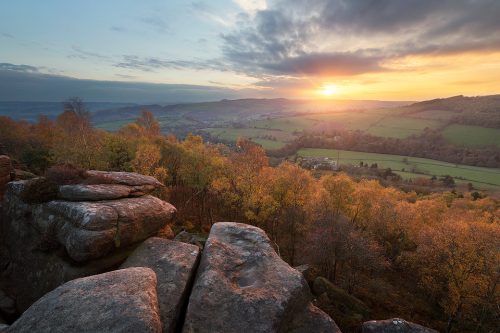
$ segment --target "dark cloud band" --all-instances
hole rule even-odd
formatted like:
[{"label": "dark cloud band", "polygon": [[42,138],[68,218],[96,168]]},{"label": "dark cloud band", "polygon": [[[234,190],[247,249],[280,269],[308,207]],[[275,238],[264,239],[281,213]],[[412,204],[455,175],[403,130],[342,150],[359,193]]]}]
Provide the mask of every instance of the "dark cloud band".
[{"label": "dark cloud band", "polygon": [[[237,70],[242,70],[251,75],[261,77],[272,75],[356,75],[375,71],[390,70],[382,65],[389,61],[413,55],[453,54],[478,51],[500,51],[500,1],[495,0],[309,0],[270,0],[267,9],[259,12],[254,16],[243,16],[236,30],[222,36],[224,41],[223,52],[228,62]],[[348,41],[365,41],[369,44],[378,39],[385,41],[379,45],[353,48]],[[326,47],[330,44],[337,46],[333,49]]]}]

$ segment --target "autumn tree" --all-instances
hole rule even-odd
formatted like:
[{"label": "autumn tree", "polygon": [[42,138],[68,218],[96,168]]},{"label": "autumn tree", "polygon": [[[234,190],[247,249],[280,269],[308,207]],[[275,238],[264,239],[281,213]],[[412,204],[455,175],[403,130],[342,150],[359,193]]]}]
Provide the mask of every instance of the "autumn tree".
[{"label": "autumn tree", "polygon": [[156,178],[161,182],[165,181],[167,177],[167,170],[160,165],[161,155],[160,148],[156,145],[152,143],[146,142],[139,145],[135,154],[135,158],[131,162],[133,170],[141,174],[148,175],[152,176]]},{"label": "autumn tree", "polygon": [[101,159],[101,141],[105,134],[92,128],[90,121],[90,113],[81,99],[77,98],[72,98],[64,103],[64,112],[59,115],[56,120],[56,124],[61,133],[60,137],[55,144],[52,150],[56,162],[71,163],[86,168],[95,168],[100,169],[105,168]]},{"label": "autumn tree", "polygon": [[240,221],[244,219],[244,213],[248,208],[248,202],[247,198],[251,196],[257,183],[257,178],[264,167],[268,166],[268,160],[262,147],[246,139],[239,138],[236,143],[236,149],[228,154],[229,156],[221,175],[212,182],[212,188],[217,195],[219,209],[224,210],[227,218]]},{"label": "autumn tree", "polygon": [[306,206],[310,203],[314,190],[314,180],[309,172],[294,164],[284,162],[276,168],[264,167],[259,174],[255,188],[249,200],[249,209],[246,214],[249,220],[265,229],[272,239],[278,246],[281,254],[292,266],[296,262],[297,246],[307,229],[307,211]]},{"label": "autumn tree", "polygon": [[136,120],[136,124],[140,126],[145,129],[145,134],[149,136],[156,136],[160,134],[160,125],[159,123],[154,116],[152,112],[145,110],[143,110],[140,117]]},{"label": "autumn tree", "polygon": [[112,134],[107,134],[103,140],[102,145],[102,157],[106,164],[108,170],[115,171],[132,171],[132,161],[135,155],[134,151],[134,147],[123,137],[118,135]]},{"label": "autumn tree", "polygon": [[418,246],[416,251],[407,255],[409,264],[419,276],[421,285],[431,298],[440,305],[447,316],[446,332],[451,332],[458,323],[461,327],[466,323],[475,323],[478,332],[495,316],[495,307],[499,305],[500,297],[500,250],[500,225],[484,223],[480,221],[471,222],[464,219],[457,220],[447,220],[440,224],[423,230],[418,239]]}]

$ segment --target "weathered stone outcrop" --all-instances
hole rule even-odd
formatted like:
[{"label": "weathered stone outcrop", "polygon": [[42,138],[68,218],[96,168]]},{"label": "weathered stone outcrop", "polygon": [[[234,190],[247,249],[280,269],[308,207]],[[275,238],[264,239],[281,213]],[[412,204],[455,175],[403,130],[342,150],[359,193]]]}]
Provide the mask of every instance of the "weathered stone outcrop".
[{"label": "weathered stone outcrop", "polygon": [[95,179],[95,183],[108,184],[117,184],[131,186],[151,186],[155,188],[161,187],[164,185],[159,182],[155,177],[149,176],[128,172],[112,172],[104,171],[90,170],[85,173],[91,179]]},{"label": "weathered stone outcrop", "polygon": [[291,267],[279,258],[266,235],[261,229],[243,224],[226,222],[214,224],[204,249],[193,289],[189,301],[183,332],[339,332],[333,320],[310,303],[311,297],[307,284],[301,273]]},{"label": "weathered stone outcrop", "polygon": [[380,320],[376,320],[370,321],[363,323],[362,329],[362,333],[439,333],[432,329],[398,318],[392,318],[394,319]]},{"label": "weathered stone outcrop", "polygon": [[74,185],[64,185],[59,187],[59,197],[64,200],[73,201],[92,201],[113,200],[122,198],[142,196],[151,192],[157,188],[152,185],[131,186],[116,184],[98,184],[94,185],[78,184]]},{"label": "weathered stone outcrop", "polygon": [[181,323],[181,315],[187,304],[190,290],[198,262],[199,256],[199,250],[197,246],[160,238],[150,238],[137,248],[120,268],[137,267],[149,267],[156,273],[157,281],[157,290],[161,321],[162,321],[163,332],[173,332],[182,327],[177,326]]},{"label": "weathered stone outcrop", "polygon": [[1,201],[4,195],[6,187],[6,185],[11,179],[11,174],[14,170],[12,166],[11,159],[6,155],[0,155],[0,201]]},{"label": "weathered stone outcrop", "polygon": [[146,195],[138,198],[126,198],[119,200],[109,200],[98,202],[75,202],[55,200],[34,207],[33,212],[34,222],[38,230],[50,237],[54,237],[60,244],[64,246],[69,256],[74,260],[79,262],[102,257],[106,255],[117,246],[126,246],[142,240],[154,234],[172,219],[175,209],[172,205],[150,195]]},{"label": "weathered stone outcrop", "polygon": [[49,332],[53,333],[80,332],[161,332],[161,326],[156,291],[156,275],[150,268],[130,268],[78,279],[69,282],[48,293],[35,303],[12,325],[5,332]]},{"label": "weathered stone outcrop", "polygon": [[[18,310],[23,311],[40,297],[67,281],[116,269],[127,257],[141,241],[155,235],[171,221],[175,213],[175,208],[170,204],[150,195],[135,196],[160,185],[154,178],[131,173],[90,172],[95,174],[91,180],[112,183],[91,185],[101,191],[88,191],[84,194],[94,193],[98,197],[84,201],[55,200],[30,204],[23,200],[26,186],[38,180],[9,182],[3,204],[3,217],[0,222],[0,287],[16,300]],[[99,200],[103,198],[102,193],[112,193],[118,186],[124,186],[132,197],[118,198],[114,200]],[[130,188],[141,188],[131,195]],[[111,187],[108,192],[105,187]]]}]

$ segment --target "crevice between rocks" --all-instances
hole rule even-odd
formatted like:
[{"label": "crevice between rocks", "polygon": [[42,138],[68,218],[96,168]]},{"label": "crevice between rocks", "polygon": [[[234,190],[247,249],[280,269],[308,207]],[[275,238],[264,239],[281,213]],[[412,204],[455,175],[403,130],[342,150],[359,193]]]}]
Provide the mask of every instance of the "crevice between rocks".
[{"label": "crevice between rocks", "polygon": [[195,268],[190,278],[187,283],[186,288],[182,296],[181,306],[177,321],[176,321],[174,329],[174,333],[182,333],[184,325],[190,298],[198,273],[199,266],[201,261],[201,258],[203,253],[203,249],[200,249],[198,257],[195,263]]}]

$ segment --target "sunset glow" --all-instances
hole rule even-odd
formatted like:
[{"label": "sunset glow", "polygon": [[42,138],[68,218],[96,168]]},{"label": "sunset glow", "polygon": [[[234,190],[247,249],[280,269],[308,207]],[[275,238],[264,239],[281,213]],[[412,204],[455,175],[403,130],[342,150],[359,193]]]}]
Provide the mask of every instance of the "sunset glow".
[{"label": "sunset glow", "polygon": [[325,96],[325,97],[329,97],[338,93],[338,89],[337,85],[331,84],[326,84],[328,85],[324,85],[319,92],[319,94]]},{"label": "sunset glow", "polygon": [[[140,94],[143,102],[176,102],[243,98],[370,99],[414,101],[457,95],[487,95],[497,93],[500,86],[500,38],[498,21],[500,2],[493,0],[471,1],[469,5],[462,3],[433,1],[397,2],[321,0],[311,2],[262,0],[165,1],[153,0],[147,4],[130,0],[102,2],[97,5],[82,1],[71,5],[61,0],[48,0],[52,5],[31,0],[29,12],[37,14],[27,23],[17,19],[26,13],[25,4],[14,2],[0,3],[0,13],[11,13],[0,20],[0,82],[0,99],[60,100],[82,90],[70,87],[86,86],[86,94],[81,96],[94,100],[111,100],[110,93],[115,93],[131,102],[136,102],[129,91]],[[33,90],[41,95],[27,94],[24,90],[42,82],[43,86]],[[77,18],[68,19],[66,6],[79,13]],[[67,30],[67,26],[79,27],[74,31]],[[185,94],[178,94],[180,84]]]}]

